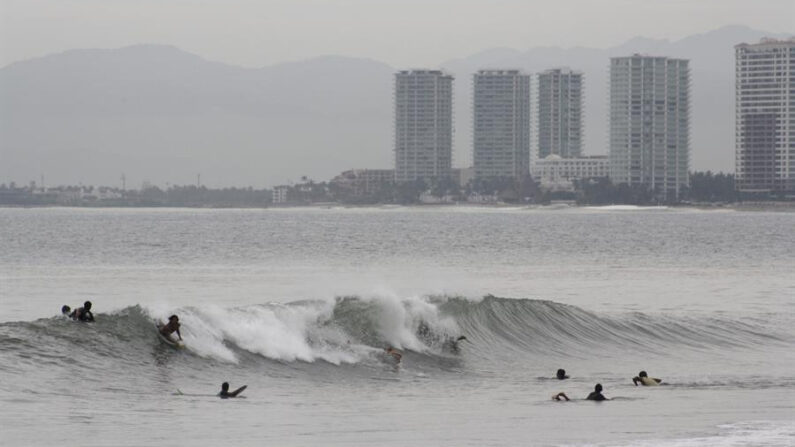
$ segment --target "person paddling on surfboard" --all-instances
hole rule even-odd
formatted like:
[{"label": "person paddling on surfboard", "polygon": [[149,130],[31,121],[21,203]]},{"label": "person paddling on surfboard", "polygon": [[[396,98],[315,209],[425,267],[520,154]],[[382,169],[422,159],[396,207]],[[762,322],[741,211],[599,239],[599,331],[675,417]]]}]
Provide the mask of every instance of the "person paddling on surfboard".
[{"label": "person paddling on surfboard", "polygon": [[177,334],[179,341],[183,341],[179,330],[180,326],[179,319],[177,315],[171,315],[168,320],[167,324],[160,326],[159,330],[162,335],[168,339],[172,339],[171,334],[175,332]]},{"label": "person paddling on surfboard", "polygon": [[609,399],[605,397],[602,393],[603,388],[601,384],[597,384],[596,383],[594,392],[592,392],[587,396],[586,400],[601,401],[609,400]]},{"label": "person paddling on surfboard", "polygon": [[640,371],[639,375],[633,378],[632,380],[636,387],[639,383],[644,386],[655,386],[659,385],[662,381],[661,379],[648,377],[648,376],[646,371]]},{"label": "person paddling on surfboard", "polygon": [[71,309],[70,306],[66,305],[63,305],[61,311],[63,316],[72,317],[71,313]]},{"label": "person paddling on surfboard", "polygon": [[556,373],[556,378],[559,380],[564,380],[569,378],[564,369],[558,369]]},{"label": "person paddling on surfboard", "polygon": [[233,391],[229,392],[229,386],[230,386],[228,382],[223,382],[221,388],[221,392],[217,395],[223,399],[230,398],[234,398],[238,396],[238,394],[245,390],[247,388],[247,384]]}]

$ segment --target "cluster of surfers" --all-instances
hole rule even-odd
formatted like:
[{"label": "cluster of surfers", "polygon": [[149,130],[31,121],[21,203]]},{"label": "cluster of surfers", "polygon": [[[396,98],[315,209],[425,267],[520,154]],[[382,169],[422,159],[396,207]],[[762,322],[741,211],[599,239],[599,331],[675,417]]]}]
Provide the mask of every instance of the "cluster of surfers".
[{"label": "cluster of surfers", "polygon": [[[66,305],[62,306],[61,311],[62,315],[70,318],[75,321],[86,322],[95,322],[95,319],[91,311],[92,305],[91,301],[86,301],[83,306],[72,310],[70,306]],[[167,323],[161,323],[157,325],[159,333],[168,340],[175,344],[177,340],[182,342],[179,319],[178,315],[171,315],[168,319]],[[239,397],[237,396],[247,388],[247,384],[232,391],[229,390],[230,386],[229,382],[223,382],[221,386],[221,390],[217,395],[222,399]],[[174,339],[172,334],[176,334],[178,338]]]},{"label": "cluster of surfers", "polygon": [[[159,334],[172,343],[182,342],[179,319],[178,315],[171,315],[166,323],[157,324]],[[76,321],[87,322],[95,322],[94,316],[91,311],[92,305],[91,301],[86,301],[83,306],[72,310],[69,305],[64,305],[61,310],[63,315]],[[659,385],[663,380],[649,377],[646,371],[640,371],[638,376],[632,378],[634,385],[653,386]],[[218,396],[222,398],[235,398],[248,387],[245,385],[233,391],[229,390],[230,386],[229,382],[223,382]],[[593,391],[587,396],[585,400],[598,401],[610,400],[602,394],[603,386],[597,382]],[[459,353],[459,342],[468,341],[465,335],[445,342],[445,348],[455,353]],[[383,350],[398,366],[402,359],[402,354],[395,348],[389,346]],[[562,391],[552,396],[553,401],[570,401],[569,397]],[[558,369],[555,376],[559,380],[564,380],[569,378],[564,369]],[[173,339],[173,334],[177,334],[177,339]]]},{"label": "cluster of surfers", "polygon": [[[656,386],[663,382],[661,379],[648,377],[647,371],[640,371],[638,376],[631,378],[635,386],[641,385],[644,386]],[[602,394],[603,387],[599,382],[594,386],[594,391],[589,394],[585,400],[600,401],[610,400]],[[569,401],[570,399],[564,392],[560,392],[552,396],[552,399],[558,401]],[[569,378],[564,369],[558,369],[555,377],[559,380],[564,380]]]},{"label": "cluster of surfers", "polygon": [[62,306],[61,311],[63,315],[76,321],[89,322],[95,322],[94,317],[91,311],[92,305],[91,301],[85,301],[83,307],[76,308],[73,310],[70,306],[66,305]]}]

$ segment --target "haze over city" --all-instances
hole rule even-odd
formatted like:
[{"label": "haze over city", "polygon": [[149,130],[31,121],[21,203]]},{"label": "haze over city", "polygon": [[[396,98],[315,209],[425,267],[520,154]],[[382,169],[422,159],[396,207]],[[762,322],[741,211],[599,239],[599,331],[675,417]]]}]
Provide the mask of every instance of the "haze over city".
[{"label": "haze over city", "polygon": [[0,388],[0,444],[11,446],[377,446],[382,447],[541,446],[625,447],[738,446],[792,447],[795,431],[795,0],[0,0]]},{"label": "haze over city", "polygon": [[299,0],[164,1],[148,0],[132,2],[93,0],[3,0],[0,4],[2,20],[0,65],[75,48],[115,48],[138,44],[169,44],[211,60],[253,68],[325,55],[337,55],[375,59],[395,67],[437,66],[445,61],[494,48],[571,47],[607,48],[620,45],[634,37],[675,40],[737,23],[772,33],[792,32],[795,6],[788,0],[711,0],[677,1],[629,0],[531,2],[519,0],[488,2],[476,0],[351,0],[333,1]]},{"label": "haze over city", "polygon": [[786,37],[792,2],[679,2],[614,2],[597,7],[591,2],[558,2],[542,6],[527,3],[431,2],[421,6],[413,2],[239,2],[226,3],[206,2],[2,2],[2,60],[6,65],[0,71],[0,136],[0,181],[24,183],[44,177],[46,184],[119,184],[123,172],[134,186],[146,181],[160,185],[193,183],[200,172],[208,186],[270,186],[308,177],[323,181],[349,168],[389,168],[393,163],[392,97],[393,73],[404,68],[440,67],[455,75],[453,163],[460,168],[472,165],[471,120],[471,75],[481,68],[519,68],[533,74],[559,65],[584,72],[584,154],[607,154],[607,58],[642,53],[691,59],[692,81],[691,169],[732,172],[734,168],[733,45],[766,37]]}]

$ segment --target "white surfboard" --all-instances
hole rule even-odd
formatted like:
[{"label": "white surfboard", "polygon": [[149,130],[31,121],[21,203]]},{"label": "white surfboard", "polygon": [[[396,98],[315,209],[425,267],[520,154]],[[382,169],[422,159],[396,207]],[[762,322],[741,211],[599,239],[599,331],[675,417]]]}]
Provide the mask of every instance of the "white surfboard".
[{"label": "white surfboard", "polygon": [[167,344],[177,349],[184,349],[185,345],[183,341],[165,335],[160,332],[160,328],[164,325],[155,324],[156,331],[160,339]]}]

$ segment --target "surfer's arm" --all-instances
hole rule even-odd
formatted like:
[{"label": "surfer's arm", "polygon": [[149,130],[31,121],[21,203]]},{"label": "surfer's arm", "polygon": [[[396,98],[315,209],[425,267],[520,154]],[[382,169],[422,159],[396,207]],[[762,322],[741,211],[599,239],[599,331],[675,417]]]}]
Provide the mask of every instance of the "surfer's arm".
[{"label": "surfer's arm", "polygon": [[181,333],[180,333],[179,329],[175,329],[177,330],[175,331],[177,334],[180,341],[182,341]]},{"label": "surfer's arm", "polygon": [[638,386],[638,382],[640,381],[639,377],[633,377],[633,379],[632,380],[635,386]]},{"label": "surfer's arm", "polygon": [[245,385],[229,393],[229,396],[233,397],[237,397],[236,396],[247,388],[247,385]]},{"label": "surfer's arm", "polygon": [[662,379],[654,378],[652,379],[658,383],[658,384],[662,382]]}]

